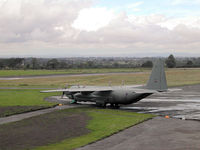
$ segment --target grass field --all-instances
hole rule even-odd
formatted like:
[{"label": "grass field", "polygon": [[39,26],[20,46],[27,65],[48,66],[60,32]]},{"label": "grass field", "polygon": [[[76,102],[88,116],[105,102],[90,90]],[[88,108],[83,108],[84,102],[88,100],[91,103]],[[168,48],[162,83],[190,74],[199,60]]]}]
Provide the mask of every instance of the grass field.
[{"label": "grass field", "polygon": [[8,150],[12,149],[17,150],[25,149],[46,150],[71,150],[106,137],[118,132],[124,129],[144,121],[153,117],[153,115],[147,114],[140,114],[132,112],[127,112],[120,110],[101,109],[93,108],[74,108],[72,109],[67,109],[41,115],[16,122],[0,125],[0,150]]},{"label": "grass field", "polygon": [[[131,73],[108,75],[83,76],[56,77],[50,78],[34,78],[30,79],[10,80],[0,80],[0,87],[46,87],[61,88],[68,84],[91,85],[108,85],[111,80],[111,85],[121,85],[123,80],[126,85],[135,84],[145,84],[149,77],[150,72],[145,72],[141,73],[129,74]],[[39,90],[0,90],[0,107],[15,106],[35,106],[35,109],[39,109],[36,106],[48,107],[54,105],[53,103],[46,102],[42,99],[51,95],[59,94],[61,93],[52,93],[54,94],[47,93],[39,93]],[[167,69],[166,73],[167,77],[168,86],[172,87],[175,86],[180,86],[196,84],[200,84],[200,69]],[[16,109],[9,109],[10,111],[6,111],[0,112],[3,115],[11,114],[17,112],[21,112],[33,109],[32,107],[28,108],[23,107]],[[0,108],[0,110],[5,110],[5,108]]]},{"label": "grass field", "polygon": [[2,117],[10,115],[24,112],[32,110],[37,110],[39,109],[51,107],[55,105],[57,103],[52,103],[45,101],[44,102],[44,98],[52,95],[55,95],[55,93],[40,93],[39,90],[2,90],[1,88],[0,93],[0,117]]},{"label": "grass field", "polygon": [[[130,112],[126,112],[118,110],[100,109],[94,109],[90,108],[84,109],[76,108],[78,109],[71,109],[59,111],[62,113],[72,113],[70,114],[79,113],[86,113],[91,119],[88,123],[86,127],[90,132],[86,134],[79,136],[71,138],[66,138],[56,142],[49,142],[45,144],[41,145],[32,145],[26,149],[37,147],[33,150],[70,150],[87,144],[108,136],[141,122],[145,120],[154,117],[149,114],[139,114]],[[94,85],[107,85],[111,81],[111,85],[120,85],[123,79],[126,85],[135,84],[145,84],[149,77],[150,71],[146,71],[141,73],[131,74],[130,73],[111,75],[84,76],[59,77],[49,78],[34,78],[30,79],[10,80],[0,80],[0,87],[63,87],[67,84]],[[50,103],[43,100],[44,98],[56,94],[54,93],[39,93],[39,90],[33,90],[0,90],[0,109],[7,107],[12,111],[5,112],[1,114],[5,115],[8,114],[20,113],[32,109],[32,106],[36,108],[41,107],[51,107],[56,103]],[[168,85],[172,87],[175,86],[179,86],[195,84],[200,84],[200,69],[167,69],[166,72],[167,77]],[[20,129],[16,128],[16,132],[21,132],[25,127],[22,125],[27,125],[27,120],[29,120],[30,124],[32,118],[18,122],[12,123],[8,125],[12,126],[9,128],[14,130],[13,126],[18,125]],[[54,117],[55,121],[60,121],[58,120],[63,118],[52,113]],[[9,107],[14,107],[17,106],[17,109],[13,111]],[[43,117],[41,122],[47,124]],[[47,133],[50,132],[51,128],[47,128]],[[23,109],[19,109],[25,106],[28,108]],[[54,132],[59,132],[59,126],[57,130]],[[31,124],[27,127],[31,129]],[[52,119],[51,121],[47,122],[52,124]],[[37,139],[37,137],[33,137],[33,139]],[[66,116],[62,114],[61,116]],[[28,140],[25,138],[26,142]],[[23,145],[23,142],[20,144]],[[16,144],[20,145],[19,143]]]},{"label": "grass field", "polygon": [[45,75],[62,74],[77,74],[94,73],[100,73],[117,72],[142,72],[150,69],[142,68],[108,68],[101,68],[99,69],[75,69],[57,70],[0,70],[0,77],[7,77],[22,76],[26,76],[41,75]]},{"label": "grass field", "polygon": [[41,90],[0,90],[0,106],[33,106],[51,106],[55,104],[42,100],[45,98],[51,95],[55,95],[55,93],[42,93],[38,92]]},{"label": "grass field", "polygon": [[88,123],[87,125],[87,129],[89,129],[90,133],[88,134],[73,138],[69,138],[55,144],[49,144],[51,145],[36,148],[35,150],[71,150],[93,142],[111,135],[120,131],[124,129],[144,121],[153,117],[153,115],[147,114],[139,114],[131,112],[127,112],[119,110],[98,109],[86,108],[78,108],[76,109],[72,109],[64,110],[64,111],[72,113],[85,113],[92,118]]},{"label": "grass field", "polygon": [[[63,87],[67,84],[91,85],[108,85],[111,81],[111,85],[121,85],[123,80],[126,85],[137,84],[145,84],[147,81],[149,77],[150,73],[150,71],[147,72],[131,74],[129,73],[122,74],[106,75],[85,76],[75,76],[63,77],[43,78],[22,79],[18,80],[0,80],[0,87]],[[168,85],[171,86],[179,86],[195,84],[199,84],[200,82],[200,69],[167,69],[166,72]]]},{"label": "grass field", "polygon": [[58,143],[45,146],[34,149],[35,150],[58,150],[56,149],[63,150],[71,150],[88,144],[103,138],[107,137],[124,129],[144,121],[153,117],[153,115],[149,114],[140,114],[131,112],[127,112],[119,110],[98,109],[76,109],[76,113],[78,111],[82,111],[87,113],[91,118],[92,116],[92,120],[90,120],[87,126],[87,127],[90,131],[90,133],[82,136],[70,139],[63,140],[63,141]]}]

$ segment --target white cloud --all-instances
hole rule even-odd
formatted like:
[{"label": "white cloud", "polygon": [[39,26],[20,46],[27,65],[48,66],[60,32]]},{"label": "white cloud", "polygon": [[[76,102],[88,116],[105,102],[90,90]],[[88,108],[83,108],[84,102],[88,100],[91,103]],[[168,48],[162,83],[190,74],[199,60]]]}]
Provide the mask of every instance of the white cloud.
[{"label": "white cloud", "polygon": [[[71,29],[71,25],[78,15],[78,12],[82,9],[90,6],[91,2],[88,0],[39,0],[35,1],[29,0],[10,0],[4,1],[0,0],[1,1],[0,10],[0,42],[10,42],[38,40],[44,39],[46,41],[52,41],[61,40],[59,39],[61,36],[65,37],[69,32],[69,34],[74,30]],[[62,30],[57,30],[62,28]]]},{"label": "white cloud", "polygon": [[[39,0],[35,1],[27,0],[8,0],[6,1],[0,0],[0,48],[1,55],[19,54],[30,55],[36,54],[40,55],[53,55],[67,56],[75,54],[79,55],[100,54],[105,55],[110,54],[111,56],[123,54],[144,53],[166,53],[173,50],[177,52],[188,52],[189,49],[191,53],[199,53],[200,37],[200,17],[196,16],[191,17],[169,18],[163,15],[153,14],[140,16],[138,15],[128,15],[124,12],[117,13],[114,10],[106,8],[93,8],[91,1],[87,0]],[[130,5],[130,8],[139,7],[143,2]]]},{"label": "white cloud", "polygon": [[190,16],[186,17],[176,18],[167,18],[162,22],[158,23],[161,27],[165,27],[171,30],[172,30],[176,27],[180,25],[184,25],[189,28],[199,28],[200,30],[200,17],[198,16],[195,17],[195,16],[192,17]]},{"label": "white cloud", "polygon": [[142,26],[147,25],[154,24],[154,25],[165,21],[168,19],[163,15],[151,14],[149,15],[137,16],[133,15],[129,15],[128,18],[131,23],[132,21],[132,24],[140,25],[144,25]]},{"label": "white cloud", "polygon": [[114,12],[111,10],[106,9],[108,8],[86,8],[88,9],[83,9],[79,12],[79,16],[78,17],[74,22],[72,25],[75,28],[81,30],[92,31],[96,31],[101,28],[109,24],[109,23],[114,17]]}]

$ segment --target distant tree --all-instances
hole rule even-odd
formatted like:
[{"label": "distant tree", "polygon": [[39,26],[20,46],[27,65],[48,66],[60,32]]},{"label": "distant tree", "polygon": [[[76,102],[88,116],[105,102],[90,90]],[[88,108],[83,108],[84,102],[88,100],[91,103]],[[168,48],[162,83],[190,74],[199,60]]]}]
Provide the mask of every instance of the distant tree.
[{"label": "distant tree", "polygon": [[148,61],[144,62],[141,66],[141,67],[148,68],[152,68],[153,64],[152,61]]},{"label": "distant tree", "polygon": [[186,64],[187,67],[192,67],[193,66],[193,62],[190,60],[188,60]]},{"label": "distant tree", "polygon": [[19,69],[23,68],[24,62],[24,58],[8,58],[10,59],[6,59],[4,62],[6,67],[8,67],[10,69]]},{"label": "distant tree", "polygon": [[196,63],[196,65],[200,67],[200,57],[198,57]]},{"label": "distant tree", "polygon": [[25,69],[30,69],[30,64],[26,64],[25,67]]},{"label": "distant tree", "polygon": [[166,60],[165,62],[168,68],[175,68],[176,66],[176,62],[175,57],[171,54]]},{"label": "distant tree", "polygon": [[116,61],[113,65],[114,68],[119,68],[119,63],[117,62]]},{"label": "distant tree", "polygon": [[[31,68],[34,69],[39,69],[39,66],[37,58],[32,58],[31,63]],[[29,65],[29,67],[30,67],[30,66]]]},{"label": "distant tree", "polygon": [[88,61],[87,64],[88,68],[93,68],[94,66],[94,62],[92,61]]},{"label": "distant tree", "polygon": [[66,69],[67,67],[67,66],[66,62],[62,61],[59,63],[59,68],[62,69]]},{"label": "distant tree", "polygon": [[58,69],[59,63],[57,59],[52,59],[48,61],[47,64],[47,68],[50,69]]},{"label": "distant tree", "polygon": [[4,64],[3,60],[0,60],[0,69],[3,69],[4,68]]}]

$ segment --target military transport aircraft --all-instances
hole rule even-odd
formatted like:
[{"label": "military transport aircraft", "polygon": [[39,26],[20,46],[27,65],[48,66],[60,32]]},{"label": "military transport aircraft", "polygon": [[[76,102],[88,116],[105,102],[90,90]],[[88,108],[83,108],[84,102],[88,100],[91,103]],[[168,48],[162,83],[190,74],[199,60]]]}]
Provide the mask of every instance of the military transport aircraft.
[{"label": "military transport aircraft", "polygon": [[71,86],[70,88],[53,90],[41,91],[42,92],[64,92],[62,93],[68,97],[68,98],[73,100],[73,102],[82,102],[80,101],[87,102],[95,102],[97,105],[105,107],[108,103],[109,104],[113,107],[118,107],[119,104],[129,104],[134,103],[154,93],[167,91],[167,85],[165,73],[164,68],[164,62],[160,59],[158,59],[154,65],[149,79],[147,84],[144,86],[134,86],[136,85],[130,86],[132,85],[126,86]]}]

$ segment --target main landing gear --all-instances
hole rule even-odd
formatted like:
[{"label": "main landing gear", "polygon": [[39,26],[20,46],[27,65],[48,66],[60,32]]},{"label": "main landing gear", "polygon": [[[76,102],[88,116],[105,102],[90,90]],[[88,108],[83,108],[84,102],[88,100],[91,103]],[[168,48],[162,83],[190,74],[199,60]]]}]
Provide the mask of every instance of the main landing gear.
[{"label": "main landing gear", "polygon": [[108,106],[107,107],[107,103],[103,103],[105,104],[97,104],[97,106],[104,108],[108,107],[109,108],[114,109],[118,109],[120,107],[119,104],[111,104]]},{"label": "main landing gear", "polygon": [[116,109],[120,107],[119,104],[110,104],[110,106],[111,108]]}]

